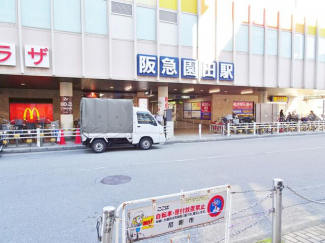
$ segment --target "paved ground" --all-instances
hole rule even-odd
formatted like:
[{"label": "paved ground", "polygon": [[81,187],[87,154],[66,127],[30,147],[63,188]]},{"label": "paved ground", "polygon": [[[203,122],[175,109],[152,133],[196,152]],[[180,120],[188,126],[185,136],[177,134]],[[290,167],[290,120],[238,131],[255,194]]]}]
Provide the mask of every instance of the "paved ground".
[{"label": "paved ground", "polygon": [[321,224],[313,227],[309,227],[304,229],[305,230],[296,231],[292,233],[283,236],[285,243],[314,243],[325,242],[325,224]]},{"label": "paved ground", "polygon": [[[270,189],[274,177],[282,178],[286,184],[291,186],[307,197],[318,199],[325,198],[324,155],[325,157],[325,135],[273,138],[167,145],[157,146],[149,151],[142,151],[132,148],[112,149],[102,154],[94,154],[88,150],[19,154],[3,154],[0,158],[0,242],[9,243],[45,242],[50,243],[87,243],[96,242],[96,217],[100,215],[103,207],[109,205],[117,207],[121,202],[142,198],[226,184],[230,183],[235,191]],[[286,190],[284,196],[283,224],[285,232],[291,232],[320,224],[325,216],[324,207],[305,202]],[[271,208],[271,199],[269,198],[263,203],[244,213],[233,218],[232,225],[232,233],[249,226],[261,217],[262,213]],[[271,230],[271,217],[268,217],[257,225],[232,238],[232,242],[251,242],[269,237]],[[219,224],[187,232],[191,234],[192,242],[213,242],[223,237],[223,224]],[[237,211],[250,205],[268,195],[268,192],[251,192],[244,194],[235,194],[233,198],[233,208]],[[131,182],[115,186],[104,185],[100,181],[108,175],[126,175],[131,177]],[[172,236],[155,239],[149,242],[167,242]]]}]

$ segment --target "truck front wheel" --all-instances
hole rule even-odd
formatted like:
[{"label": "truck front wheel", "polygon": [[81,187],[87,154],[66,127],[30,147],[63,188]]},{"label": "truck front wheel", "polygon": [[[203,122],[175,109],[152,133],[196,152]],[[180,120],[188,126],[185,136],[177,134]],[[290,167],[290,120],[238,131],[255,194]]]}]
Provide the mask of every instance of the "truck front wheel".
[{"label": "truck front wheel", "polygon": [[93,140],[92,146],[92,150],[96,153],[101,153],[105,151],[106,149],[106,143],[102,140],[95,140],[94,142]]},{"label": "truck front wheel", "polygon": [[142,138],[139,144],[139,147],[143,150],[147,150],[151,148],[152,146],[152,140],[149,138]]}]

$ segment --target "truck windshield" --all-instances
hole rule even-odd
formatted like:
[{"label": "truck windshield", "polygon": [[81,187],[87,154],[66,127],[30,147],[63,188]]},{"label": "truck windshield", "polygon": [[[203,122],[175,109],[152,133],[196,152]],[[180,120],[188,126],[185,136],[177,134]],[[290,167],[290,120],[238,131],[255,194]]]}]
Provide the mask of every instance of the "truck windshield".
[{"label": "truck windshield", "polygon": [[138,125],[139,124],[148,124],[156,126],[157,125],[155,120],[151,115],[150,113],[146,112],[137,112]]}]

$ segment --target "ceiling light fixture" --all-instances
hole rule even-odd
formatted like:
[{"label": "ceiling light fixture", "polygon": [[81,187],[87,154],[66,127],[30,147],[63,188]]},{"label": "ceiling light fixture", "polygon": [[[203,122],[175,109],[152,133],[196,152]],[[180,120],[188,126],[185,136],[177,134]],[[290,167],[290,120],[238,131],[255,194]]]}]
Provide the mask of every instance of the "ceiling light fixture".
[{"label": "ceiling light fixture", "polygon": [[208,93],[215,93],[220,92],[220,89],[213,89],[208,91],[210,92]]},{"label": "ceiling light fixture", "polygon": [[113,89],[115,87],[110,87],[110,89]]},{"label": "ceiling light fixture", "polygon": [[21,83],[22,86],[26,85],[24,84],[26,83]]},{"label": "ceiling light fixture", "polygon": [[249,89],[251,90],[245,90],[241,91],[241,94],[252,94],[253,92],[253,90]]},{"label": "ceiling light fixture", "polygon": [[227,93],[227,91],[223,91],[226,93]]},{"label": "ceiling light fixture", "polygon": [[194,88],[188,88],[190,89],[186,89],[182,92],[186,93],[194,91]]},{"label": "ceiling light fixture", "polygon": [[105,95],[103,94],[98,95],[101,97]]},{"label": "ceiling light fixture", "polygon": [[174,89],[174,91],[177,91],[177,89]]},{"label": "ceiling light fixture", "polygon": [[131,90],[132,88],[132,86],[128,86],[124,89],[127,91]]}]

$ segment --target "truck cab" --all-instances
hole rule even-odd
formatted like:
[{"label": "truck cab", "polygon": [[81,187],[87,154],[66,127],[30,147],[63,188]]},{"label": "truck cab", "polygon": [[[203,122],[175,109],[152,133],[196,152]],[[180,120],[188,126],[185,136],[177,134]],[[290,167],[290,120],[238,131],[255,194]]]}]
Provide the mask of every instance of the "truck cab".
[{"label": "truck cab", "polygon": [[[164,132],[164,127],[157,122],[157,121],[147,109],[139,108],[134,106],[133,111],[133,123],[134,125],[132,137],[132,144],[137,145],[142,149],[146,149],[149,145],[149,149],[151,146],[151,144],[155,144],[164,143],[166,140]],[[152,141],[148,141],[148,139],[150,140]]]}]

